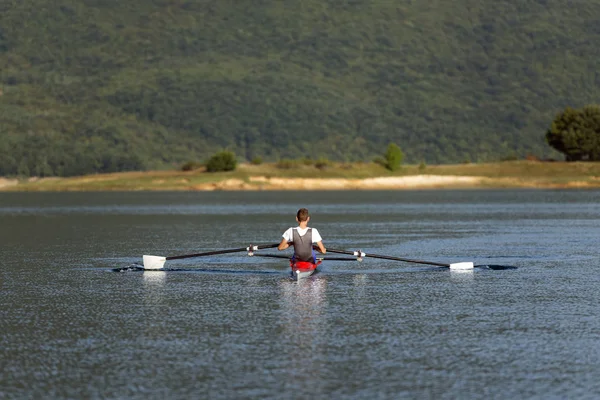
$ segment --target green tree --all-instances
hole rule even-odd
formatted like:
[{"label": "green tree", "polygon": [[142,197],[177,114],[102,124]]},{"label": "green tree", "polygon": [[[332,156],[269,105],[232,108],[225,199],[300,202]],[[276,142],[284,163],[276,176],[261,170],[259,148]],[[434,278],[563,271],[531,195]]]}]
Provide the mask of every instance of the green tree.
[{"label": "green tree", "polygon": [[237,162],[236,157],[234,153],[230,151],[222,151],[215,154],[210,158],[206,164],[206,168],[207,172],[214,172],[231,171],[235,170],[237,166]]},{"label": "green tree", "polygon": [[576,161],[583,160],[596,161],[600,160],[600,106],[596,105],[589,105],[580,110],[568,107],[561,113],[556,116],[546,134],[546,140],[549,145],[565,155],[567,161]]},{"label": "green tree", "polygon": [[385,167],[391,171],[397,170],[400,166],[402,162],[404,155],[400,147],[393,143],[390,143],[387,148],[385,155]]}]

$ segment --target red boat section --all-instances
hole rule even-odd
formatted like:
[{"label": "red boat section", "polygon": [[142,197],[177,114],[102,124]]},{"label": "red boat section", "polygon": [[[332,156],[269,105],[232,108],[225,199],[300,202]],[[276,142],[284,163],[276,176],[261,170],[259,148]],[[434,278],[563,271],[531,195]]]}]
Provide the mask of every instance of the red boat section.
[{"label": "red boat section", "polygon": [[294,271],[299,270],[302,272],[315,270],[322,261],[318,261],[316,264],[311,262],[303,261],[290,261],[290,266]]}]

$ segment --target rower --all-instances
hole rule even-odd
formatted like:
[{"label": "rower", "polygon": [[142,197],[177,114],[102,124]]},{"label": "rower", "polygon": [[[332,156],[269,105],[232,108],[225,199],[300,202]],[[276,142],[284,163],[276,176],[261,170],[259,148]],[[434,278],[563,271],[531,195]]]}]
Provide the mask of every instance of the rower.
[{"label": "rower", "polygon": [[313,244],[316,244],[316,247],[320,253],[325,254],[327,250],[322,243],[322,239],[317,229],[308,227],[308,223],[310,220],[309,212],[306,208],[302,208],[297,211],[296,220],[298,223],[298,227],[291,227],[283,233],[281,241],[277,250],[284,250],[288,248],[290,244],[294,246],[294,254],[292,258],[292,263],[297,264],[298,262],[311,263],[314,269],[317,263],[315,254],[313,250]]}]

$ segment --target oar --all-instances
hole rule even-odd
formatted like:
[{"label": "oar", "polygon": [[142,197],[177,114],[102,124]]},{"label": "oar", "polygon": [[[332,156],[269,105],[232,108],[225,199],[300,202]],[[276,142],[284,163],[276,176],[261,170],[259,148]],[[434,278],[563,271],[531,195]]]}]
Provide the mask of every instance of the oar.
[{"label": "oar", "polygon": [[365,253],[361,251],[349,251],[338,249],[334,249],[327,247],[327,252],[351,255],[356,256],[359,260],[365,257],[375,258],[412,263],[437,266],[443,267],[447,267],[451,269],[460,270],[471,269],[475,268],[473,262],[464,262],[448,264],[428,261],[408,259],[402,258],[383,255],[371,254]]},{"label": "oar", "polygon": [[239,248],[218,250],[192,254],[165,257],[161,256],[143,255],[143,263],[144,269],[162,269],[166,261],[169,260],[181,259],[206,256],[223,254],[248,251],[250,255],[253,251],[261,249],[273,248],[278,247],[279,243],[274,244],[262,245],[251,245],[247,247]]}]

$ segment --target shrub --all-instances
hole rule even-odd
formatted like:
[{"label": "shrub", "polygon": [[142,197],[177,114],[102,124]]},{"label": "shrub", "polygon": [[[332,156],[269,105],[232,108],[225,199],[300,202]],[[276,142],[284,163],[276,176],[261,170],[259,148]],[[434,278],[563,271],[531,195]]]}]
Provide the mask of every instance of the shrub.
[{"label": "shrub", "polygon": [[332,165],[332,162],[329,160],[325,158],[320,158],[316,161],[315,161],[314,165],[317,169],[322,170]]},{"label": "shrub", "polygon": [[262,157],[258,156],[256,156],[251,160],[251,164],[255,165],[259,165],[263,163],[263,161]]},{"label": "shrub", "polygon": [[236,157],[234,153],[229,151],[222,151],[215,154],[210,158],[206,164],[206,168],[207,172],[213,172],[232,171],[236,169],[237,163]]},{"label": "shrub", "polygon": [[393,171],[397,170],[400,166],[402,162],[404,156],[402,151],[399,146],[393,143],[389,143],[385,156],[385,166],[388,170]]},{"label": "shrub", "polygon": [[189,171],[201,168],[203,165],[202,163],[195,161],[188,161],[181,166],[181,170],[184,171]]}]

